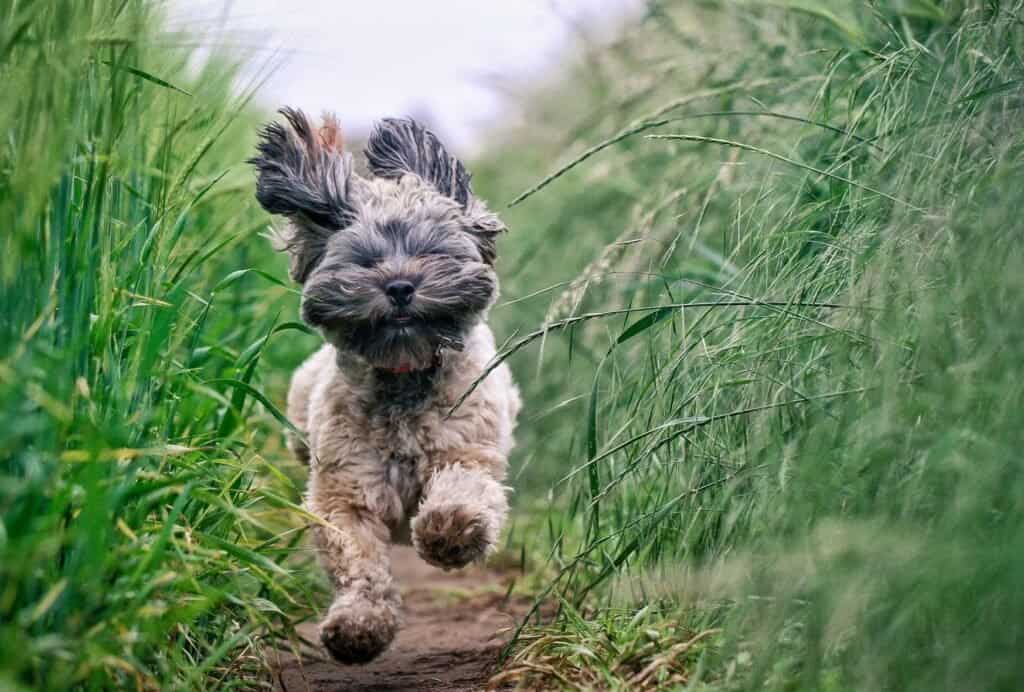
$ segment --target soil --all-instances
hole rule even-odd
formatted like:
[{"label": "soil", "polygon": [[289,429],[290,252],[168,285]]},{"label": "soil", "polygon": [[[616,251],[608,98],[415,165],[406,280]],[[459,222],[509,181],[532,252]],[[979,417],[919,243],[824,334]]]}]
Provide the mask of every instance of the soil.
[{"label": "soil", "polygon": [[[341,665],[330,660],[324,652],[311,649],[298,657],[290,653],[276,652],[275,686],[284,692],[319,692],[353,690],[376,692],[404,690],[426,690],[473,691],[486,689],[488,679],[494,673],[500,651],[530,607],[530,601],[520,596],[505,597],[514,574],[476,566],[456,572],[445,572],[424,563],[410,547],[395,546],[392,555],[392,567],[403,594],[405,621],[391,647],[373,662],[363,665]],[[299,627],[300,634],[310,642],[318,642],[315,622]]]}]

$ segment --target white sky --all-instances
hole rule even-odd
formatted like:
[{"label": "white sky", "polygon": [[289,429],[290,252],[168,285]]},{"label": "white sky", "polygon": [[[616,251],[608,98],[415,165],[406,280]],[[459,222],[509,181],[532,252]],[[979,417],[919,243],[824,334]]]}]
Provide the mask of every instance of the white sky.
[{"label": "white sky", "polygon": [[638,12],[643,0],[406,0],[359,2],[353,0],[280,2],[272,0],[167,0],[172,27],[188,30],[206,47],[227,43],[253,55],[254,66],[272,60],[277,66],[256,100],[269,109],[290,104],[314,114],[333,109],[349,132],[365,131],[377,117],[411,115],[423,117],[456,147],[465,150],[479,144],[477,137],[488,125],[515,113],[515,102],[506,95],[508,86],[529,83],[568,58],[573,39],[581,31],[590,38],[600,37],[624,17]]}]

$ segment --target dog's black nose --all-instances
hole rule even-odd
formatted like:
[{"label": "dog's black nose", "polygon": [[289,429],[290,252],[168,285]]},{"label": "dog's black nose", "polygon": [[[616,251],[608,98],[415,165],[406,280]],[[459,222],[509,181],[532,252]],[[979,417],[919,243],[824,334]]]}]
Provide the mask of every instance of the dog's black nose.
[{"label": "dog's black nose", "polygon": [[407,306],[412,300],[413,295],[415,291],[415,286],[410,282],[406,280],[393,280],[385,285],[385,292],[389,297],[392,303],[399,307]]}]

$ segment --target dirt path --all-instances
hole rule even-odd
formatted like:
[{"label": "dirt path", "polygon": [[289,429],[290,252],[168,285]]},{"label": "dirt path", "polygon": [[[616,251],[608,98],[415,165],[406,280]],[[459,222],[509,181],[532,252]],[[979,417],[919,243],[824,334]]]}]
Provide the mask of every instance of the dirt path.
[{"label": "dirt path", "polygon": [[[471,691],[482,690],[493,671],[498,653],[518,621],[528,610],[530,602],[520,597],[504,598],[512,575],[504,575],[479,567],[448,573],[425,564],[410,547],[396,546],[391,554],[394,573],[403,593],[405,622],[391,647],[377,660],[362,666],[345,666],[324,659],[322,654],[312,652],[300,659],[290,654],[281,654],[275,672],[276,687],[284,692],[317,692],[359,690],[379,692],[395,690],[446,690]],[[310,623],[299,628],[303,636],[313,642],[318,641],[315,624]]]}]

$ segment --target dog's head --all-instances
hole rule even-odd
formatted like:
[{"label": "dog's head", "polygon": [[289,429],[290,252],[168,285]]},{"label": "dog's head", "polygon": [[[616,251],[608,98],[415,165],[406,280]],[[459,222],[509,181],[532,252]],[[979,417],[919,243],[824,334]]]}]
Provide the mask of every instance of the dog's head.
[{"label": "dog's head", "polygon": [[260,132],[259,155],[250,161],[258,169],[257,198],[267,211],[287,217],[290,223],[281,234],[281,246],[291,254],[291,277],[303,286],[302,317],[338,348],[359,355],[375,367],[398,371],[430,367],[441,348],[461,349],[464,336],[496,298],[498,283],[493,267],[496,237],[505,227],[471,192],[470,177],[461,162],[449,154],[434,134],[412,120],[388,119],[377,124],[364,149],[372,176],[364,179],[353,172],[350,154],[343,151],[336,121],[329,116],[317,130],[300,110],[283,109],[284,123],[271,123]]}]

